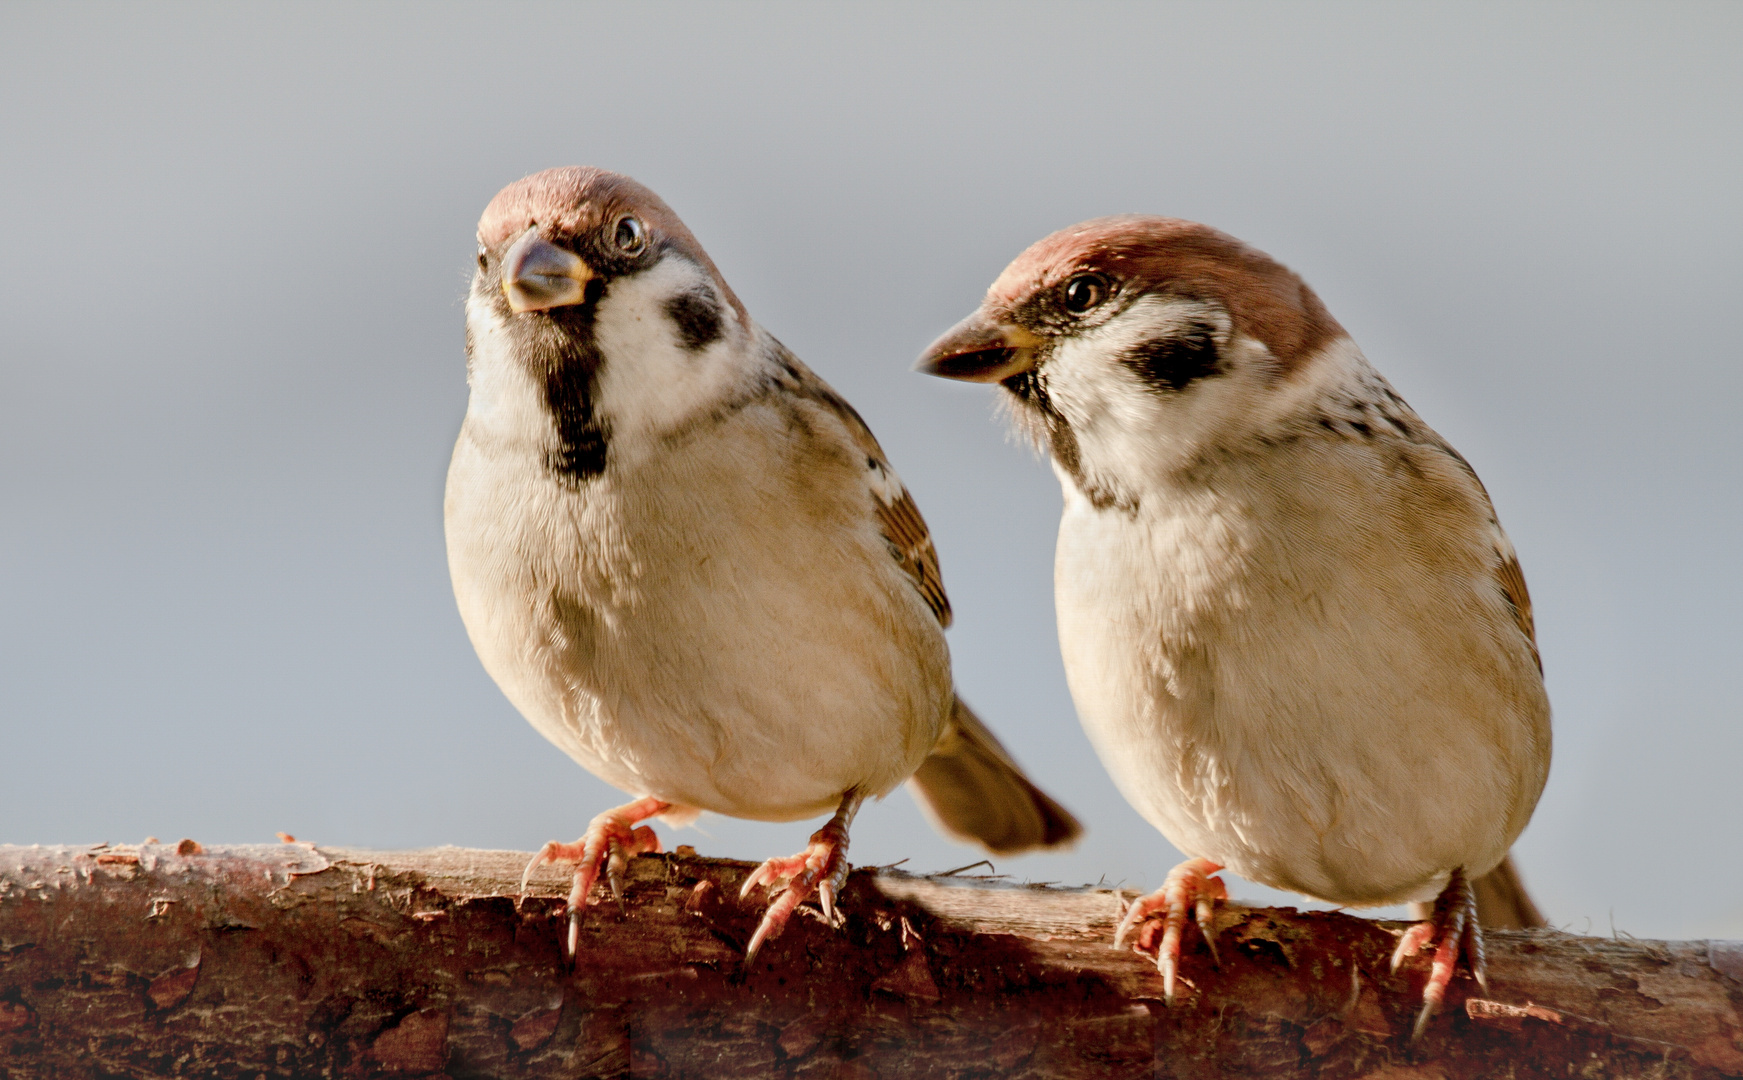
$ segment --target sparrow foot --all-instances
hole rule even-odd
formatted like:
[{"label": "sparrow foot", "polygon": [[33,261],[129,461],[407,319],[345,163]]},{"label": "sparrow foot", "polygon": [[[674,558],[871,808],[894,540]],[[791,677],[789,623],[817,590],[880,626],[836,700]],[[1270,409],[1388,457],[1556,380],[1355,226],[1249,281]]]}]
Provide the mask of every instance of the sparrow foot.
[{"label": "sparrow foot", "polygon": [[1391,969],[1396,972],[1404,961],[1426,945],[1435,944],[1429,977],[1423,989],[1423,1004],[1413,1028],[1412,1041],[1418,1039],[1441,1006],[1461,952],[1466,957],[1476,981],[1484,990],[1488,989],[1482,936],[1477,917],[1475,896],[1464,870],[1454,869],[1447,885],[1435,902],[1429,918],[1410,927],[1401,936],[1391,961]]},{"label": "sparrow foot", "polygon": [[1195,858],[1173,867],[1159,890],[1135,902],[1126,912],[1115,932],[1114,948],[1122,947],[1128,934],[1157,911],[1163,913],[1163,933],[1156,952],[1157,967],[1163,979],[1165,1002],[1173,1004],[1183,927],[1190,906],[1214,962],[1218,963],[1212,917],[1215,901],[1227,899],[1226,885],[1214,875],[1223,867],[1205,858]]},{"label": "sparrow foot", "polygon": [[573,886],[567,902],[569,921],[565,955],[573,959],[576,953],[579,929],[589,895],[603,865],[614,898],[621,904],[624,874],[629,859],[641,853],[662,851],[660,843],[651,826],[637,826],[640,821],[666,812],[672,805],[650,796],[604,812],[592,819],[585,834],[572,844],[549,841],[524,869],[519,898],[524,899],[530,874],[542,864],[563,862],[575,865]]},{"label": "sparrow foot", "polygon": [[845,884],[850,868],[846,856],[849,844],[848,827],[863,797],[850,791],[833,818],[810,837],[807,848],[796,856],[771,858],[759,866],[745,881],[740,892],[741,900],[759,886],[768,886],[774,898],[750,941],[745,954],[744,964],[747,968],[766,941],[778,936],[802,901],[815,894],[829,924],[836,925],[835,902]]}]

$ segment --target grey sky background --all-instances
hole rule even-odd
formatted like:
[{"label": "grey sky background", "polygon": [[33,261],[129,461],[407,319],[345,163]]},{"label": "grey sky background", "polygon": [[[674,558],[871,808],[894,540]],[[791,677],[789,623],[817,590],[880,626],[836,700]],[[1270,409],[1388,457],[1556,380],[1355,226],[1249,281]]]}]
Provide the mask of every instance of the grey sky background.
[{"label": "grey sky background", "polygon": [[[1669,937],[1743,936],[1743,723],[1739,722],[1743,523],[1738,325],[1743,299],[1743,4],[1238,4],[1163,5],[561,5],[127,6],[7,4],[0,18],[0,842],[269,840],[277,829],[335,845],[536,847],[621,799],[539,738],[503,699],[473,657],[449,594],[441,532],[441,481],[465,400],[460,311],[478,213],[501,185],[549,165],[592,163],[636,175],[681,213],[753,313],[863,411],[931,522],[958,617],[950,638],[963,693],[1090,830],[1075,852],[999,862],[1022,878],[1154,887],[1177,856],[1112,790],[1077,726],[1054,641],[1050,562],[1059,498],[1053,475],[993,417],[991,392],[909,373],[920,347],[968,311],[1007,260],[1043,233],[1093,215],[1140,210],[1206,220],[1300,270],[1393,384],[1479,469],[1523,558],[1556,713],[1556,759],[1548,789],[1517,852],[1545,911],[1569,929]],[[854,861],[943,869],[977,857],[936,837],[900,791],[859,818]],[[753,860],[797,849],[814,824],[756,825],[712,817],[665,840]]]}]

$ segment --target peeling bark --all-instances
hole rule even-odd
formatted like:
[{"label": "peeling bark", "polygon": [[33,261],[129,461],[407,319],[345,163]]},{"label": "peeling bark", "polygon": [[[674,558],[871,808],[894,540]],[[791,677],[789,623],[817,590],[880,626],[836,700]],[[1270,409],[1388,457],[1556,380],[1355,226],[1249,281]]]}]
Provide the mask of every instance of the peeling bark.
[{"label": "peeling bark", "polygon": [[526,854],[452,849],[378,854],[294,844],[206,849],[189,843],[120,848],[0,847],[0,1078],[101,1077],[972,1077],[1743,1077],[1743,943],[1612,940],[1541,931],[1491,932],[1489,993],[1463,975],[1422,1041],[1407,1042],[1428,958],[1387,970],[1399,926],[1339,914],[1228,907],[1218,914],[1221,968],[1189,931],[1179,1001],[1168,1008],[1148,958],[1107,947],[1119,902],[1114,892],[866,871],[854,873],[842,898],[843,926],[800,917],[743,972],[741,951],[761,912],[732,898],[751,865],[678,854],[635,858],[623,910],[609,903],[589,909],[574,967],[562,960],[564,874],[549,868],[518,910],[513,897]]}]

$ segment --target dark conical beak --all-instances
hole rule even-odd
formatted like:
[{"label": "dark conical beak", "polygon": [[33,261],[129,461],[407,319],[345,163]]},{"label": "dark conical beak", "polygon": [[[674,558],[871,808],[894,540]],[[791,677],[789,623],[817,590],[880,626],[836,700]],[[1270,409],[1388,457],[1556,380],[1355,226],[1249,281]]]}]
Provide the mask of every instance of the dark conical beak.
[{"label": "dark conical beak", "polygon": [[1032,368],[1037,361],[1037,350],[1044,339],[1019,326],[995,322],[978,310],[948,331],[927,348],[915,366],[916,370],[932,375],[966,381],[988,383],[998,382]]},{"label": "dark conical beak", "polygon": [[576,255],[546,241],[535,226],[523,233],[503,255],[502,288],[511,309],[518,313],[543,310],[580,303],[584,299],[586,283],[597,275],[590,266]]}]

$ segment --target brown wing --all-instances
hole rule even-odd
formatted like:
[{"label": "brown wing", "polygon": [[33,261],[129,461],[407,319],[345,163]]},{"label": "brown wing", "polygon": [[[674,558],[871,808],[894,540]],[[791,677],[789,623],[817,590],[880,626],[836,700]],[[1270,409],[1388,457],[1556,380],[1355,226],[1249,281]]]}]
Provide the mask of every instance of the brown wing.
[{"label": "brown wing", "polygon": [[952,611],[943,586],[937,555],[929,531],[910,494],[903,486],[895,503],[887,503],[874,491],[878,523],[893,553],[943,627],[949,628],[952,621]]},{"label": "brown wing", "polygon": [[935,547],[917,505],[891,469],[876,438],[854,408],[782,346],[775,357],[790,378],[789,389],[819,404],[840,419],[864,460],[878,523],[891,553],[944,628],[950,627],[953,614],[944,588]]},{"label": "brown wing", "polygon": [[1535,637],[1534,620],[1531,602],[1521,567],[1516,556],[1510,552],[1505,552],[1497,571],[1497,576],[1502,589],[1513,611],[1517,624],[1530,642],[1534,660],[1541,674],[1542,664]]},{"label": "brown wing", "polygon": [[1528,640],[1538,671],[1542,674],[1542,662],[1536,641],[1532,607],[1524,576],[1516,555],[1503,534],[1485,486],[1467,460],[1434,432],[1425,429],[1420,435],[1426,443],[1440,450],[1454,461],[1475,485],[1489,516],[1490,525],[1496,530],[1497,552],[1501,560],[1495,571],[1498,583],[1512,610],[1517,624]]}]

